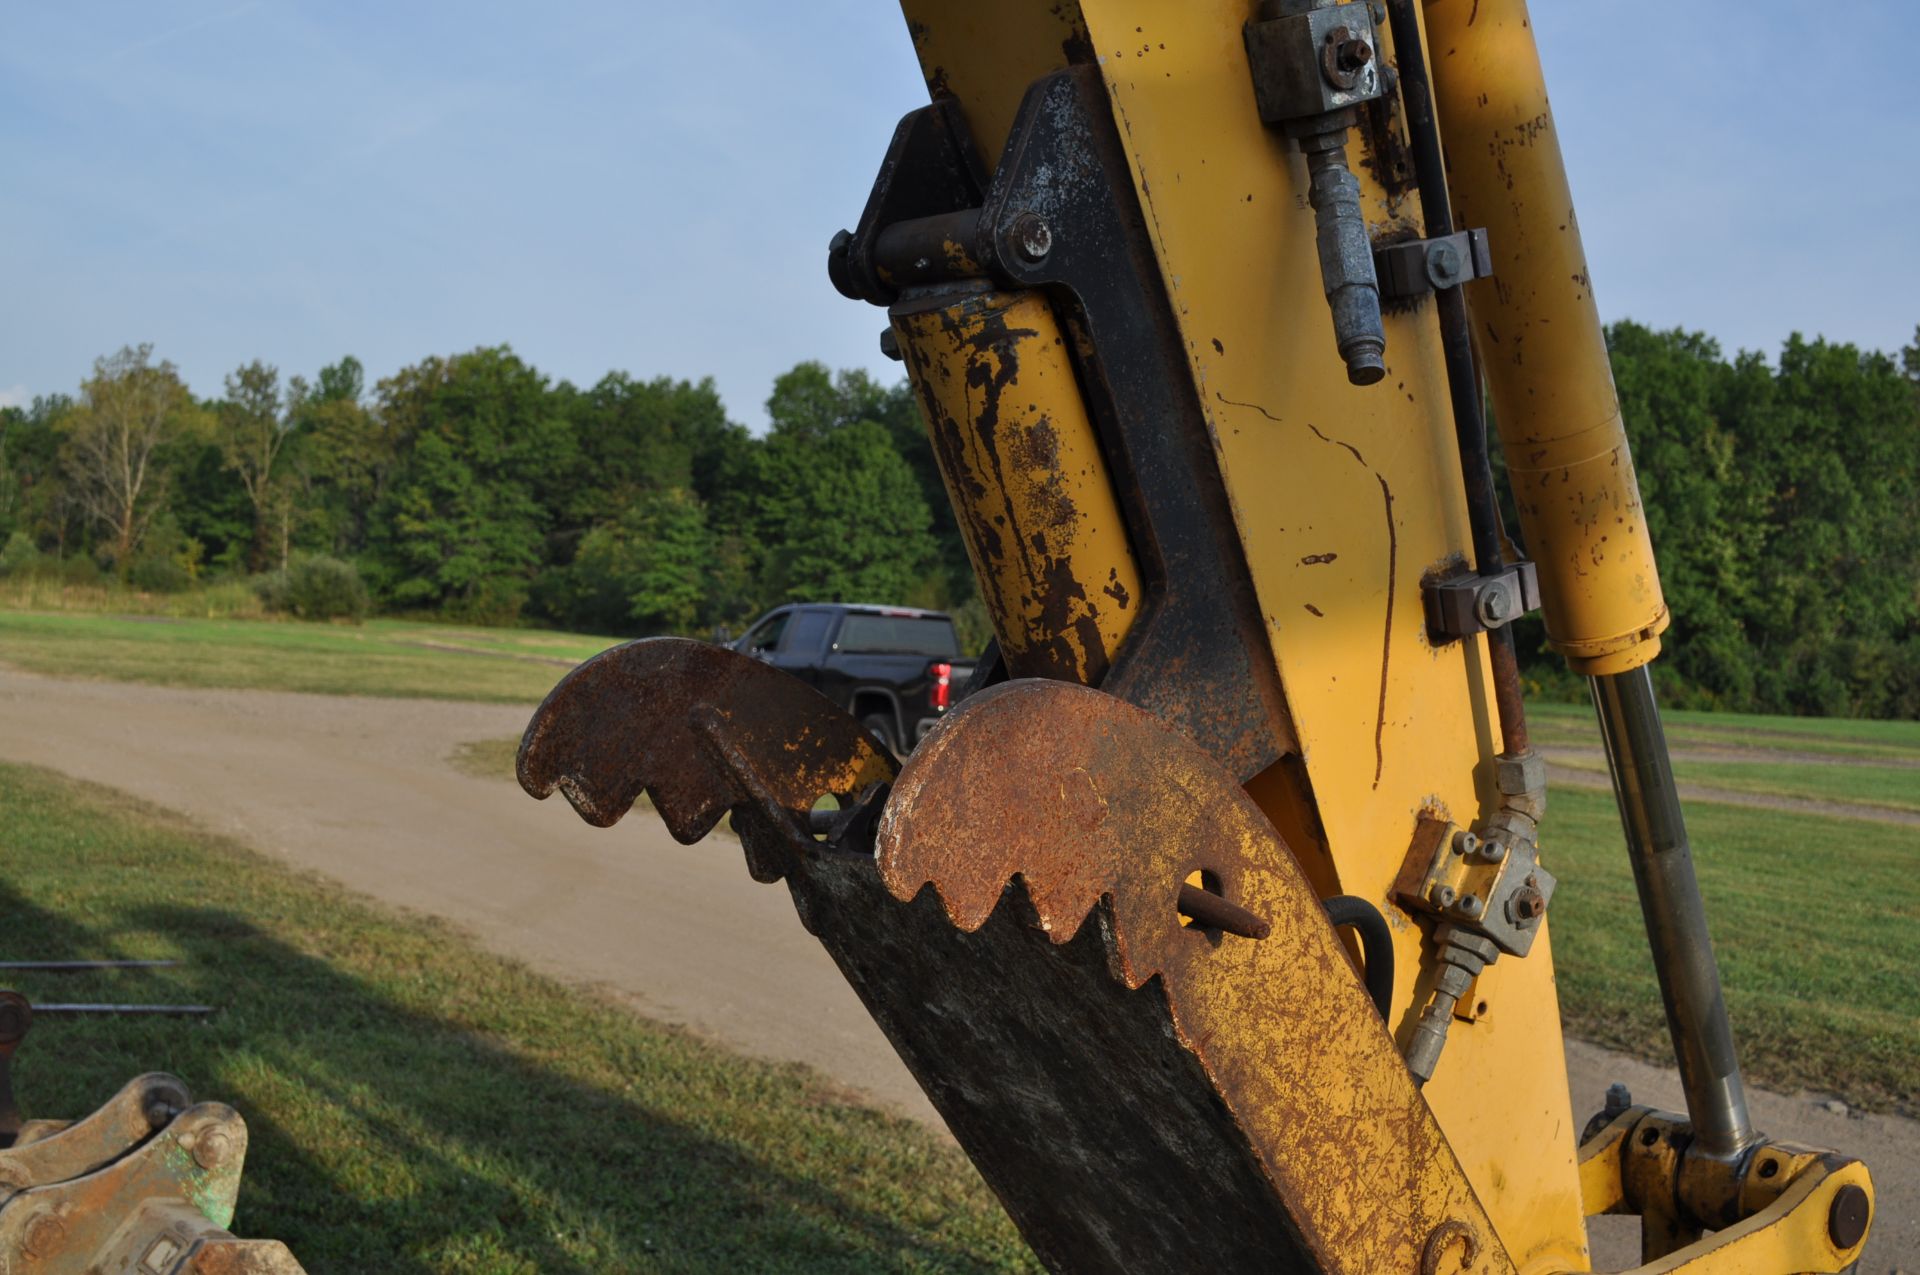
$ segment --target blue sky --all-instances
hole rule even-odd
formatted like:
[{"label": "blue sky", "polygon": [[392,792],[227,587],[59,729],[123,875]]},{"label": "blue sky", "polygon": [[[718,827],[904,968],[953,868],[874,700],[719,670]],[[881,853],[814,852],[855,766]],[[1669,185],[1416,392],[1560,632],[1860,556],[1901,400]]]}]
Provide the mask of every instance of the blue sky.
[{"label": "blue sky", "polygon": [[[376,379],[424,356],[505,341],[551,375],[588,384],[613,367],[640,375],[715,376],[733,417],[758,426],[772,376],[806,357],[898,375],[876,352],[881,313],[833,294],[823,271],[826,238],[856,216],[895,120],[925,98],[899,11],[885,0],[652,4],[558,0],[537,4],[257,0],[32,4],[17,0],[0,11],[0,402],[75,388],[97,355],[148,340],[207,396],[236,364],[258,357],[303,374],[353,352]],[[1793,329],[1893,350],[1920,322],[1920,267],[1910,228],[1920,196],[1920,117],[1909,64],[1920,45],[1920,4],[1882,0],[1833,9],[1775,0],[1535,0],[1533,9],[1604,316],[1707,330],[1729,347],[1771,350]]]}]

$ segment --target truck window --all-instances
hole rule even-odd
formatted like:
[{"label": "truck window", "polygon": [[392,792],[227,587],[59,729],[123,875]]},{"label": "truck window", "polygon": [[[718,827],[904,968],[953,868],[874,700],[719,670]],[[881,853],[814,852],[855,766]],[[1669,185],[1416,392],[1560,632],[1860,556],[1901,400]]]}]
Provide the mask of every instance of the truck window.
[{"label": "truck window", "polygon": [[819,651],[832,624],[833,616],[829,611],[802,611],[794,614],[792,622],[787,625],[781,647],[784,652],[797,655],[812,655]]},{"label": "truck window", "polygon": [[771,650],[775,648],[790,617],[791,612],[781,612],[767,619],[750,631],[743,643],[745,651]]},{"label": "truck window", "polygon": [[844,618],[835,648],[847,653],[903,653],[942,656],[956,656],[959,650],[952,622],[944,617],[922,617],[851,613]]}]

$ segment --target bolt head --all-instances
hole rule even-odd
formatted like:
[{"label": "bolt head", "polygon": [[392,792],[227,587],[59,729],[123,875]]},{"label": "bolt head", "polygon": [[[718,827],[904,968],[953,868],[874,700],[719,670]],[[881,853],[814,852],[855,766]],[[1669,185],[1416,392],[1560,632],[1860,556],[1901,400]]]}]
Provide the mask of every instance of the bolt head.
[{"label": "bolt head", "polygon": [[1435,883],[1430,889],[1428,897],[1434,905],[1443,909],[1452,905],[1455,897],[1455,890],[1450,886],[1443,883]]},{"label": "bolt head", "polygon": [[1042,218],[1033,212],[1025,212],[1016,217],[1012,225],[1014,247],[1021,258],[1030,263],[1038,263],[1048,256],[1053,245],[1050,225]]},{"label": "bolt head", "polygon": [[1610,1084],[1605,1094],[1605,1109],[1610,1112],[1617,1113],[1625,1110],[1632,1105],[1630,1089],[1625,1083],[1616,1081]]},{"label": "bolt head", "polygon": [[1467,894],[1459,899],[1457,909],[1461,914],[1470,919],[1479,917],[1484,909],[1484,903],[1477,894]]},{"label": "bolt head", "polygon": [[1455,833],[1452,844],[1453,853],[1463,856],[1471,856],[1478,850],[1480,843],[1479,838],[1471,831],[1464,828]]},{"label": "bolt head", "polygon": [[64,1246],[67,1236],[67,1229],[62,1219],[50,1210],[40,1214],[27,1224],[22,1241],[22,1250],[29,1256],[45,1259],[52,1256]]},{"label": "bolt head", "polygon": [[232,1148],[232,1140],[225,1131],[216,1128],[204,1131],[194,1138],[191,1152],[195,1161],[201,1168],[210,1172],[216,1170],[230,1155]]},{"label": "bolt head", "polygon": [[1478,857],[1481,861],[1492,864],[1498,864],[1504,860],[1508,852],[1508,848],[1504,842],[1494,838],[1486,838],[1481,841],[1478,848]]}]

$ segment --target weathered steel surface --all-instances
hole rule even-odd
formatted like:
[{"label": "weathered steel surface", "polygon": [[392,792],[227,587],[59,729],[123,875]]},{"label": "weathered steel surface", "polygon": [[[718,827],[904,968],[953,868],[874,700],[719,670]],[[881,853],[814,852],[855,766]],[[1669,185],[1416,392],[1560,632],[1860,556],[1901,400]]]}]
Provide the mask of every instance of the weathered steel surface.
[{"label": "weathered steel surface", "polygon": [[0,1186],[12,1187],[61,1181],[89,1174],[116,1160],[164,1127],[191,1102],[184,1083],[165,1073],[148,1073],[129,1082],[112,1098],[83,1119],[39,1137],[22,1141],[0,1152]]},{"label": "weathered steel surface", "polygon": [[[1030,905],[1031,923],[1054,944],[1080,951],[1091,931],[1114,984],[1150,1001],[1173,1041],[1219,1099],[1207,1136],[1241,1143],[1288,1216],[1298,1261],[1329,1271],[1415,1270],[1440,1236],[1474,1250],[1476,1271],[1512,1269],[1480,1205],[1411,1079],[1308,882],[1261,812],[1218,763],[1155,716],[1100,693],[1058,682],[1011,682],[970,698],[931,734],[901,772],[880,824],[876,853],[882,881],[895,898],[925,909],[931,895],[958,930],[983,933]],[[1116,1144],[1048,1108],[1067,1090],[1093,1083],[1106,1104],[1149,1082],[1138,1063],[1085,1032],[1094,1017],[1113,1014],[1127,1000],[1084,985],[1069,1000],[1026,1008],[1083,1034],[1069,1057],[1080,1074],[1030,1080],[1000,1102],[1018,1101],[1077,1149],[1122,1146],[1135,1162],[1160,1167],[1128,1188],[1098,1162],[1064,1155],[1044,1166],[1044,1180],[1060,1185],[1084,1174],[1090,1217],[1054,1220],[1088,1244],[1107,1228],[1128,1226],[1170,1180],[1203,1171],[1164,1130],[1136,1127]],[[1256,941],[1181,921],[1182,885],[1197,872],[1211,890],[1271,923],[1268,937]],[[996,1166],[975,1152],[990,1183]]]},{"label": "weathered steel surface", "polygon": [[[0,1269],[21,1272],[151,1272],[155,1275],[186,1275],[190,1272],[269,1275],[299,1275],[300,1265],[277,1241],[242,1241],[225,1230],[231,1224],[247,1146],[247,1130],[237,1112],[221,1103],[203,1103],[181,1111],[170,1103],[186,1096],[169,1077],[142,1077],[124,1089],[111,1106],[118,1113],[103,1125],[90,1121],[0,1156],[8,1192],[0,1203]],[[90,1128],[95,1136],[134,1136],[135,1144],[116,1148],[101,1143],[113,1158],[89,1171],[42,1181],[20,1176],[33,1169],[66,1174],[74,1164],[30,1157]],[[155,1104],[135,1117],[130,1110],[144,1098]]]},{"label": "weathered steel surface", "polygon": [[559,789],[587,823],[610,827],[646,792],[676,840],[689,845],[707,835],[723,813],[732,809],[754,879],[768,883],[786,877],[800,848],[811,843],[808,814],[823,794],[844,798],[891,777],[896,766],[887,750],[855,721],[797,678],[728,649],[674,637],[639,640],[602,653],[565,676],[534,714],[521,743],[516,770],[523,788],[540,799]]}]

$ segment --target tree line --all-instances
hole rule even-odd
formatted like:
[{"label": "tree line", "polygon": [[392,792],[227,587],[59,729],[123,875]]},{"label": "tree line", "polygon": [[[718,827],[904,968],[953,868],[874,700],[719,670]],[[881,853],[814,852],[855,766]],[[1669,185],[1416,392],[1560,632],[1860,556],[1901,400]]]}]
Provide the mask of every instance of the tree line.
[{"label": "tree line", "polygon": [[360,362],[348,356],[307,380],[254,361],[227,375],[222,397],[196,399],[173,366],[142,345],[99,360],[75,396],[49,395],[0,416],[0,569],[57,570],[84,581],[100,573],[141,589],[179,589],[213,578],[285,572],[317,557],[350,563],[377,608],[482,623],[539,622],[600,633],[703,632],[789,598],[829,596],[977,609],[965,557],[909,390],[805,362],[776,379],[764,436],[728,419],[713,383],[611,373],[587,389],[551,380],[505,346],[424,360],[369,388]]},{"label": "tree line", "polygon": [[[281,609],[322,616],[374,608],[483,623],[535,622],[606,634],[699,633],[743,623],[769,605],[807,597],[879,601],[953,609],[976,644],[987,625],[917,407],[907,386],[804,362],[775,380],[764,435],[730,420],[711,380],[639,379],[614,371],[587,389],[551,379],[504,346],[423,360],[370,387],[351,356],[305,379],[253,361],[230,373],[218,398],[196,398],[174,368],[143,345],[100,359],[77,392],[0,410],[0,574],[25,572],[168,591],[219,578],[251,578]],[[1794,336],[1772,362],[1748,352],[1729,359],[1709,337],[1617,323],[1608,340],[1674,624],[1659,674],[1679,702],[1749,711],[1915,717],[1920,709],[1920,341],[1895,356]],[[1522,637],[1531,672],[1549,686],[1566,687],[1534,621]]]}]

